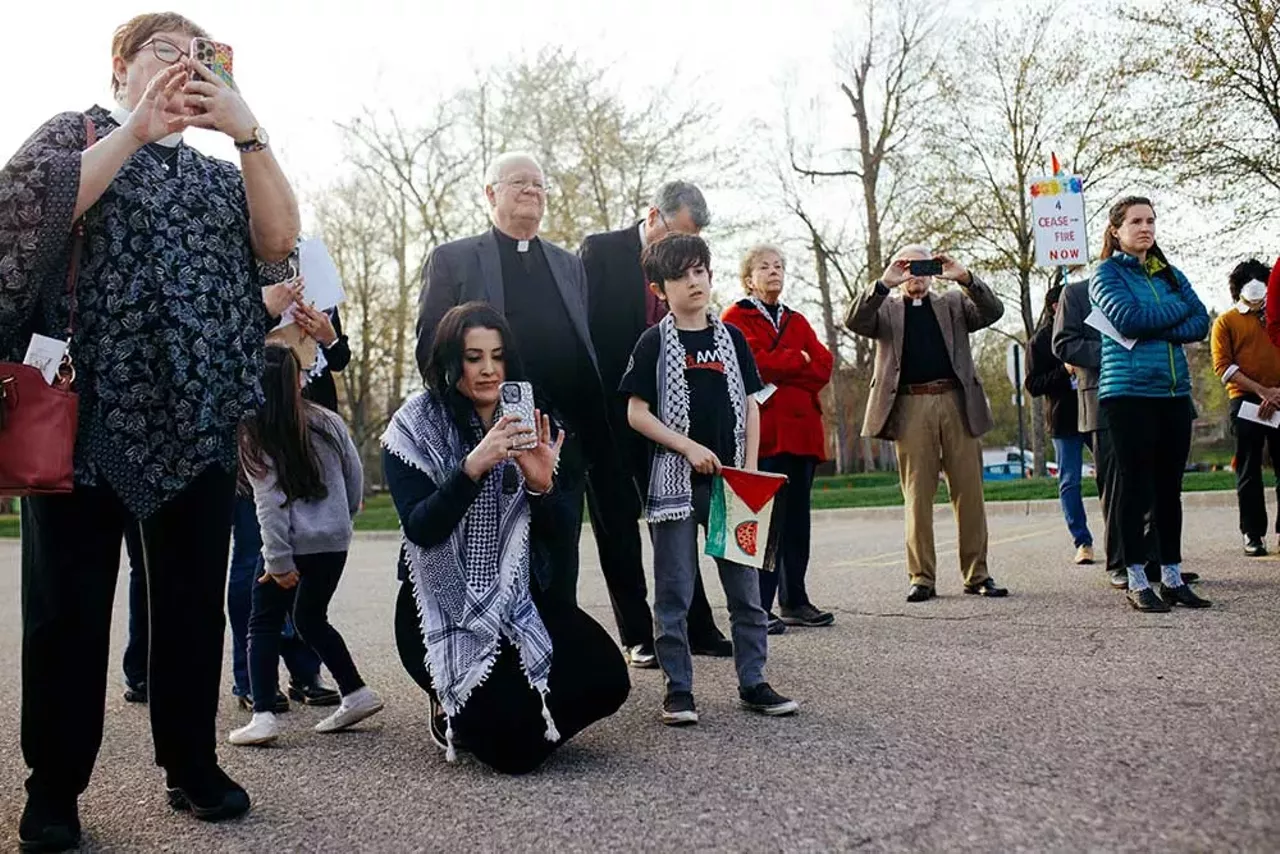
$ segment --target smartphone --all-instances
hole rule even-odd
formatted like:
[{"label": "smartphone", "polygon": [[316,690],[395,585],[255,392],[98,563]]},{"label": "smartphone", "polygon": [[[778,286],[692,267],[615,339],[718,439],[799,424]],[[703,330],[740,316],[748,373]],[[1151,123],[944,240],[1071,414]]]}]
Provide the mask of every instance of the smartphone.
[{"label": "smartphone", "polygon": [[941,259],[914,260],[909,261],[909,271],[912,276],[937,276],[942,273],[943,265]]},{"label": "smartphone", "polygon": [[233,74],[233,51],[230,45],[203,38],[193,38],[190,50],[191,56],[221,78],[234,89],[235,85]]},{"label": "smartphone", "polygon": [[536,434],[538,426],[535,422],[535,405],[532,386],[529,382],[503,382],[500,387],[500,416],[513,415],[518,415],[522,424],[536,431],[532,441],[514,447],[521,450],[526,450],[536,447],[538,443]]}]

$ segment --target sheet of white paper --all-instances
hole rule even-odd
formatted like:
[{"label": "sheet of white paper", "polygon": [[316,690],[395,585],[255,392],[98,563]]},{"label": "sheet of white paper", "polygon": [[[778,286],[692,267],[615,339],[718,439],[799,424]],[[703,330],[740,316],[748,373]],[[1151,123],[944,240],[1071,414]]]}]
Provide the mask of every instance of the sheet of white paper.
[{"label": "sheet of white paper", "polygon": [[1095,306],[1085,320],[1085,324],[1090,326],[1120,344],[1127,349],[1132,349],[1137,343],[1136,339],[1128,338],[1122,335],[1100,309]]},{"label": "sheet of white paper", "polygon": [[1280,411],[1273,413],[1270,419],[1263,419],[1260,415],[1259,405],[1247,401],[1242,403],[1238,413],[1238,417],[1275,428],[1280,426]]},{"label": "sheet of white paper", "polygon": [[67,350],[67,342],[38,334],[33,334],[24,358],[23,363],[38,369],[49,384],[53,384],[63,357]]},{"label": "sheet of white paper", "polygon": [[752,395],[759,405],[763,405],[777,390],[776,385],[769,383]]},{"label": "sheet of white paper", "polygon": [[340,304],[346,299],[338,271],[323,241],[319,238],[309,238],[302,241],[299,246],[299,271],[305,280],[304,300],[318,310],[327,310]]}]

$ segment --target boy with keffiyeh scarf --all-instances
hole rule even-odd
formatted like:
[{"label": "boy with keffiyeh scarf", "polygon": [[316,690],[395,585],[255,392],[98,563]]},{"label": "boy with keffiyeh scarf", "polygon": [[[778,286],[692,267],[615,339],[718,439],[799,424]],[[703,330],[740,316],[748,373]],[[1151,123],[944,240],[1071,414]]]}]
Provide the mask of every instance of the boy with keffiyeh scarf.
[{"label": "boy with keffiyeh scarf", "polygon": [[[653,444],[645,509],[654,544],[656,653],[668,683],[661,720],[669,725],[694,724],[698,719],[692,693],[692,661],[687,634],[687,616],[698,568],[697,527],[707,522],[712,477],[723,464],[754,470],[758,467],[759,411],[753,396],[762,386],[745,336],[708,311],[711,289],[709,247],[700,237],[673,233],[647,247],[641,259],[646,278],[655,294],[669,304],[670,314],[639,338],[619,387],[628,397],[628,424]],[[759,583],[754,569],[727,560],[716,559],[729,607],[741,705],[768,715],[794,714],[799,704],[776,693],[763,678],[767,654],[767,618],[759,597]]]}]

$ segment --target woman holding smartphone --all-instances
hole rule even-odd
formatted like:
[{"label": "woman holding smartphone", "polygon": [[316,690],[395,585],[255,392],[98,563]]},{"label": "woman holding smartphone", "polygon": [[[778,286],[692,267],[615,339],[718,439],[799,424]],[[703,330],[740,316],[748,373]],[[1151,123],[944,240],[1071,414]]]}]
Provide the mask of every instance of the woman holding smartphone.
[{"label": "woman holding smartphone", "polygon": [[606,631],[576,606],[545,594],[531,578],[548,578],[550,555],[563,554],[563,539],[577,536],[576,510],[555,487],[555,471],[564,434],[553,440],[551,420],[536,409],[531,420],[498,412],[504,381],[521,379],[519,364],[506,320],[488,304],[472,302],[452,308],[438,324],[426,373],[427,389],[404,402],[382,438],[385,477],[403,527],[395,626],[397,645],[406,670],[431,698],[431,734],[451,762],[461,748],[500,772],[516,774],[534,770],[561,744],[590,724],[616,712],[630,691],[626,663]]},{"label": "woman holding smartphone", "polygon": [[[1122,336],[1136,340],[1131,349],[1109,336],[1103,336],[1098,398],[1113,441],[1120,470],[1120,512],[1124,553],[1128,571],[1128,599],[1133,608],[1146,612],[1168,612],[1173,605],[1203,609],[1211,604],[1192,592],[1181,575],[1182,479],[1190,448],[1193,416],[1189,366],[1181,345],[1202,340],[1209,331],[1208,313],[1182,272],[1171,265],[1156,242],[1156,214],[1149,199],[1133,196],[1120,199],[1110,210],[1099,264],[1090,284],[1090,299]],[[1157,533],[1161,575],[1158,591],[1152,589],[1144,570],[1144,531],[1149,510]]]},{"label": "woman holding smartphone", "polygon": [[[70,324],[79,403],[74,492],[25,498],[22,516],[23,658],[22,747],[30,773],[18,837],[25,850],[65,850],[81,838],[77,799],[87,787],[102,737],[112,607],[124,528],[133,518],[140,522],[150,603],[150,648],[147,685],[156,763],[164,769],[170,806],[209,821],[239,816],[250,807],[249,795],[223,772],[217,761],[215,724],[224,630],[223,602],[236,465],[236,427],[241,415],[258,407],[267,316],[254,260],[280,261],[297,238],[299,218],[295,197],[244,97],[190,56],[192,40],[208,33],[179,14],[147,14],[121,25],[112,39],[112,83],[117,105],[59,114],[38,129],[0,172],[0,357],[20,359],[33,332],[61,337]],[[193,126],[231,136],[240,150],[239,165],[215,160],[184,144],[179,134]],[[73,301],[66,292],[69,237],[78,219],[85,234]]]}]

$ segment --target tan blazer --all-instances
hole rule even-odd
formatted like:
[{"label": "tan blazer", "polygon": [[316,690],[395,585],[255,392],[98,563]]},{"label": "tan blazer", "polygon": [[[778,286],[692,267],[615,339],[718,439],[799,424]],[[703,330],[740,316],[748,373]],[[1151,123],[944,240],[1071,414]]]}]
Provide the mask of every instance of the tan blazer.
[{"label": "tan blazer", "polygon": [[[896,439],[897,431],[893,416],[898,395],[905,320],[905,308],[901,292],[883,293],[877,283],[866,289],[854,300],[845,318],[845,326],[855,333],[875,340],[877,344],[874,369],[862,432],[866,436],[890,440]],[[978,438],[993,427],[993,418],[989,404],[973,363],[969,335],[996,322],[1004,314],[1004,305],[985,283],[975,276],[969,288],[953,287],[943,292],[931,292],[929,301],[937,316],[955,374],[962,386],[966,424],[970,434]]]}]

